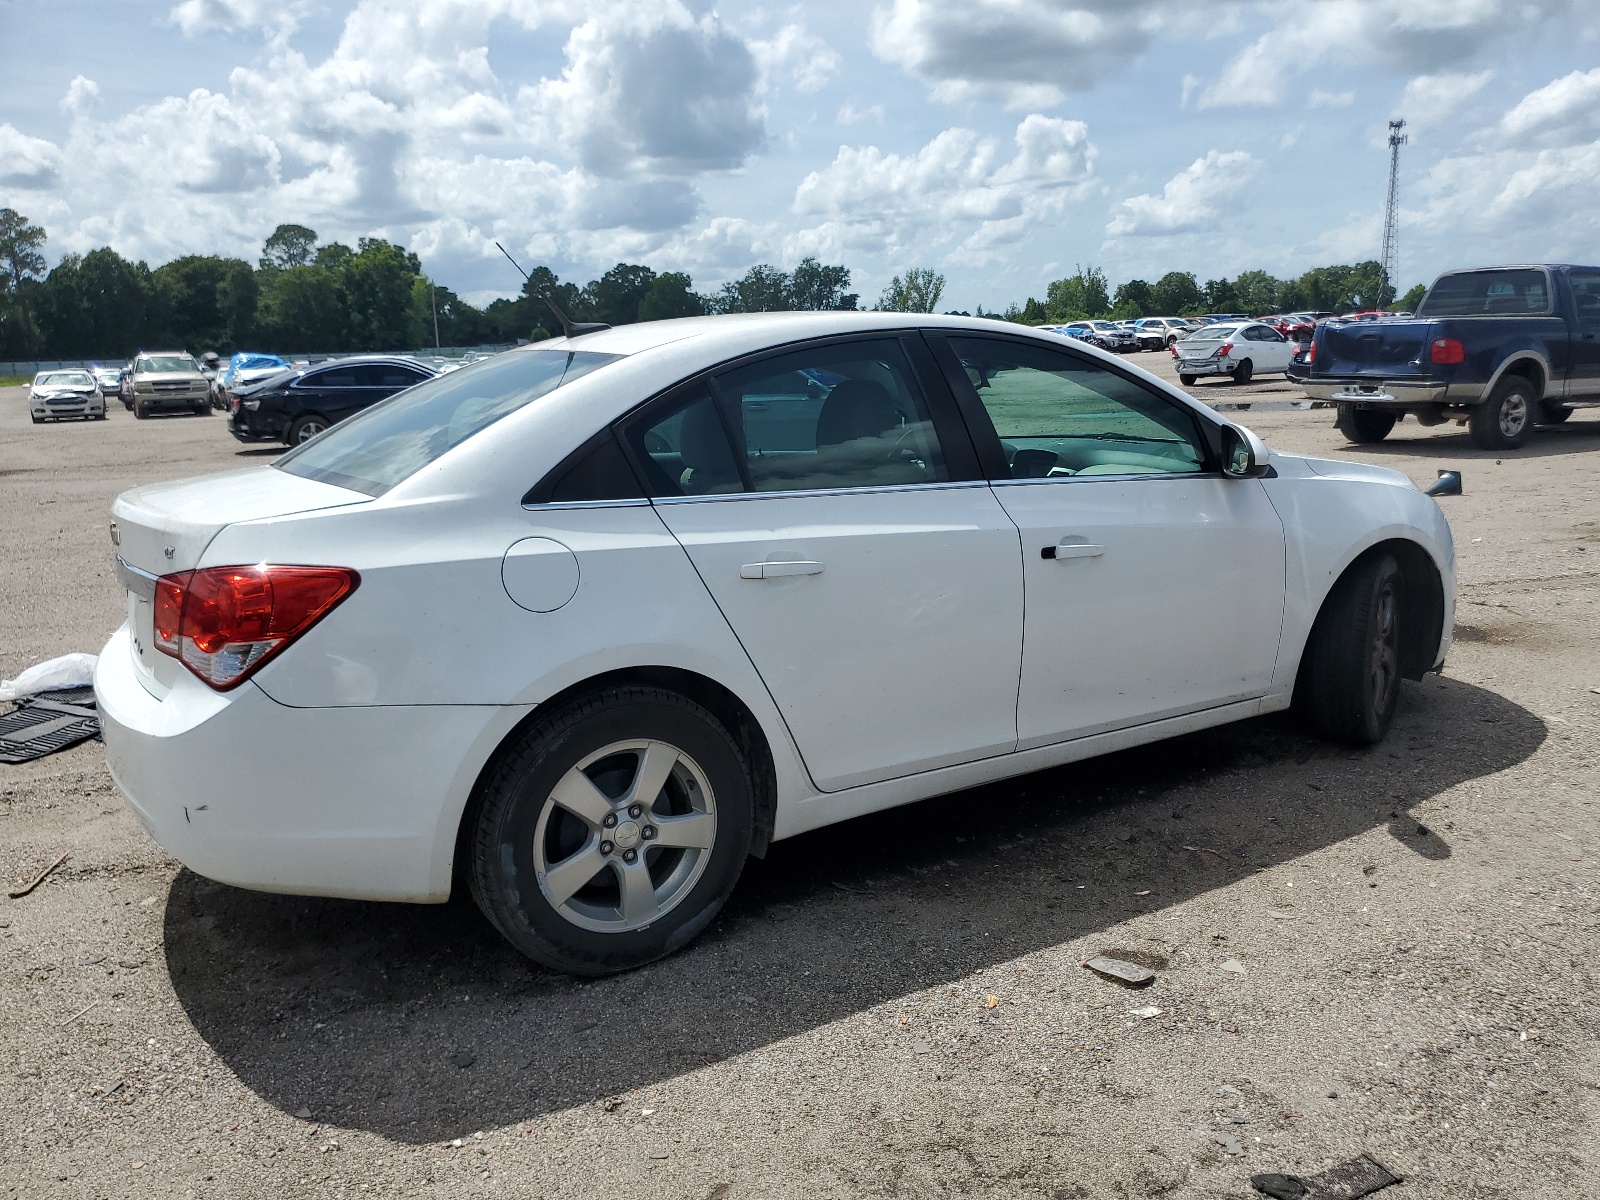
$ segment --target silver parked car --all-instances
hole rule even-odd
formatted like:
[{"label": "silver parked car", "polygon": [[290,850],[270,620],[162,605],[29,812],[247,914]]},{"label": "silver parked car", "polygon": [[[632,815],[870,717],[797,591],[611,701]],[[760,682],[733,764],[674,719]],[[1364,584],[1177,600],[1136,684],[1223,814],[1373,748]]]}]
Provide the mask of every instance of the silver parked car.
[{"label": "silver parked car", "polygon": [[105,401],[94,375],[87,369],[61,369],[37,373],[30,388],[29,401],[31,420],[36,424],[53,419],[73,418],[104,420],[106,414]]}]

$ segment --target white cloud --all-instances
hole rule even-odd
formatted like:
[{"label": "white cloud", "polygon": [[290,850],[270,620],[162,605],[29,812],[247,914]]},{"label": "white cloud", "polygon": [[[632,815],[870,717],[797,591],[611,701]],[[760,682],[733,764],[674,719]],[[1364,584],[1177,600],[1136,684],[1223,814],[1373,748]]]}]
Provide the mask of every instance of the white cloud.
[{"label": "white cloud", "polygon": [[1437,126],[1485,87],[1496,73],[1492,68],[1475,73],[1446,73],[1416,76],[1406,84],[1395,110],[1396,115],[1405,118],[1411,127],[1420,130]]},{"label": "white cloud", "polygon": [[759,65],[764,87],[791,86],[797,91],[808,93],[819,91],[827,84],[840,65],[839,55],[820,38],[810,34],[801,25],[789,24],[782,27],[772,39],[751,41],[750,49]]},{"label": "white cloud", "polygon": [[1313,108],[1346,108],[1352,105],[1355,98],[1354,92],[1350,91],[1335,92],[1317,89],[1311,92],[1307,99],[1307,106]]},{"label": "white cloud", "polygon": [[946,247],[951,261],[977,263],[991,260],[995,247],[1017,240],[1083,193],[1093,180],[1096,152],[1084,123],[1030,113],[1014,132],[1015,153],[1002,163],[996,141],[964,128],[948,128],[912,154],[887,153],[875,146],[841,147],[830,166],[806,175],[796,190],[793,211],[803,218],[820,218],[819,222],[795,236],[814,252],[839,253],[850,248],[880,250],[894,256]]},{"label": "white cloud", "polygon": [[1171,6],[1166,0],[1132,4],[1119,0],[970,0],[953,4],[940,0],[892,0],[888,7],[874,11],[870,43],[876,55],[933,84],[934,98],[951,103],[998,96],[1012,109],[1054,106],[1070,92],[1086,90],[1131,62],[1149,44],[1161,10]]},{"label": "white cloud", "polygon": [[58,182],[63,159],[62,149],[49,141],[24,134],[8,123],[0,124],[0,184],[27,189],[43,189],[52,187]]},{"label": "white cloud", "polygon": [[1528,94],[1502,118],[1500,129],[1511,140],[1531,140],[1544,145],[1565,146],[1590,141],[1600,136],[1600,68],[1586,72],[1576,71]]},{"label": "white cloud", "polygon": [[1224,152],[1213,150],[1169,179],[1159,195],[1146,194],[1129,197],[1118,204],[1116,213],[1106,230],[1108,237],[1165,235],[1200,231],[1216,226],[1222,202],[1237,194],[1260,170],[1261,162],[1246,151]]},{"label": "white cloud", "polygon": [[286,35],[294,29],[307,7],[305,0],[184,0],[171,10],[170,18],[188,36],[214,31],[229,32],[258,27],[279,35]]},{"label": "white cloud", "polygon": [[79,117],[87,115],[98,105],[100,98],[100,89],[97,83],[82,75],[77,75],[72,80],[60,104],[61,110],[70,116]]},{"label": "white cloud", "polygon": [[835,118],[836,124],[849,126],[870,122],[882,125],[884,117],[884,108],[880,103],[864,108],[857,107],[854,103],[847,102],[839,108]]}]

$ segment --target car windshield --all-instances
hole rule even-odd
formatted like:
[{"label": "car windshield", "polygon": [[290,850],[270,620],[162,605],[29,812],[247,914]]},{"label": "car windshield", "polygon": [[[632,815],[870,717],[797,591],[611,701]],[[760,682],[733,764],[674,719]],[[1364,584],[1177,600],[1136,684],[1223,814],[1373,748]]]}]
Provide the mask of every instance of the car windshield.
[{"label": "car windshield", "polygon": [[619,355],[555,350],[509,352],[415,386],[377,404],[289,452],[274,465],[290,473],[378,496],[495,422],[563,385],[618,359]]},{"label": "car windshield", "polygon": [[1437,280],[1415,313],[1420,318],[1489,315],[1544,315],[1551,311],[1547,277],[1544,271],[1532,268],[1464,272],[1444,275]]},{"label": "car windshield", "polygon": [[1233,336],[1237,333],[1237,326],[1208,325],[1190,334],[1187,340],[1192,341],[1221,341]]},{"label": "car windshield", "polygon": [[86,371],[62,371],[39,375],[36,380],[37,385],[42,386],[74,387],[83,386],[93,386],[93,380]]},{"label": "car windshield", "polygon": [[144,373],[186,372],[199,372],[199,366],[194,359],[180,355],[143,356],[137,360],[135,370]]}]

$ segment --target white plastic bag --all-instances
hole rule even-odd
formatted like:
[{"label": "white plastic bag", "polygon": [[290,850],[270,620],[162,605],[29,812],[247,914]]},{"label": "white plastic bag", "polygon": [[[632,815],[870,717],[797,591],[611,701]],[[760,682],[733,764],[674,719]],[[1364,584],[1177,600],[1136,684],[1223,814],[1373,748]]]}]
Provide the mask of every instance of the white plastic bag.
[{"label": "white plastic bag", "polygon": [[92,685],[98,655],[83,653],[70,653],[33,666],[21,672],[16,679],[0,681],[0,700],[16,700],[45,691],[69,689]]}]

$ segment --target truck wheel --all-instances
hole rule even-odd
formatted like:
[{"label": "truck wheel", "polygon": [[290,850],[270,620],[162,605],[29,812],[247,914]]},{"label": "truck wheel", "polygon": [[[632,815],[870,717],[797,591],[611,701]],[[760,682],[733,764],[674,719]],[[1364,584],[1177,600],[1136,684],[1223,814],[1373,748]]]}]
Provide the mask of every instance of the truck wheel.
[{"label": "truck wheel", "polygon": [[1572,409],[1553,401],[1541,401],[1539,416],[1541,423],[1549,425],[1556,425],[1564,422],[1574,413]]},{"label": "truck wheel", "polygon": [[1186,387],[1195,385],[1198,376],[1191,374],[1184,374],[1180,373],[1179,378],[1181,384]]},{"label": "truck wheel", "polygon": [[1350,441],[1359,444],[1374,444],[1384,440],[1396,424],[1396,413],[1377,409],[1361,409],[1350,403],[1339,403],[1336,424],[1337,429]]},{"label": "truck wheel", "polygon": [[1486,401],[1472,408],[1469,418],[1469,429],[1473,443],[1482,450],[1508,450],[1520,448],[1532,427],[1536,402],[1530,382],[1521,375],[1507,375],[1498,383]]},{"label": "truck wheel", "polygon": [[1351,568],[1334,586],[1318,615],[1301,660],[1292,704],[1297,714],[1316,733],[1335,740],[1357,744],[1376,744],[1388,733],[1397,705],[1401,678],[1400,635],[1404,580],[1394,556],[1383,553]]},{"label": "truck wheel", "polygon": [[1248,384],[1253,376],[1253,361],[1247,358],[1240,362],[1233,372],[1233,384]]}]

